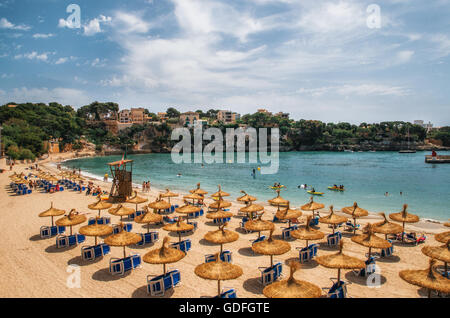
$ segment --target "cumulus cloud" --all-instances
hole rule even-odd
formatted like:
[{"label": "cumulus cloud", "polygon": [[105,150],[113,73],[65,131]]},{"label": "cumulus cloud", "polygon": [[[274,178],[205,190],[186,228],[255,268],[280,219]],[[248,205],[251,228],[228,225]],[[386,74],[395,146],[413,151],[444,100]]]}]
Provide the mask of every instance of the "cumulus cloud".
[{"label": "cumulus cloud", "polygon": [[10,29],[14,30],[27,31],[31,29],[31,27],[26,25],[16,25],[12,23],[5,18],[1,18],[0,21],[0,29]]},{"label": "cumulus cloud", "polygon": [[33,35],[33,38],[38,39],[46,39],[54,36],[56,35],[51,33],[45,34],[41,33],[37,33]]},{"label": "cumulus cloud", "polygon": [[35,51],[33,51],[29,53],[15,55],[14,59],[25,59],[34,60],[47,61],[49,53],[42,53],[40,54]]},{"label": "cumulus cloud", "polygon": [[84,34],[84,35],[89,36],[95,35],[96,34],[102,32],[101,25],[102,24],[111,22],[112,18],[102,15],[100,15],[100,16],[91,20],[86,24],[83,26]]}]

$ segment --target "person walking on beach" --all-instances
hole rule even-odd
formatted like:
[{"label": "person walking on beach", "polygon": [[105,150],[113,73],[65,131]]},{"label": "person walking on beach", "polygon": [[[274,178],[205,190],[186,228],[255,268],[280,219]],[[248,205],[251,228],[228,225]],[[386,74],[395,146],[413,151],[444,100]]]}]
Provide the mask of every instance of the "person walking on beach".
[{"label": "person walking on beach", "polygon": [[148,192],[151,190],[150,185],[150,181],[148,181],[147,184],[147,188]]}]

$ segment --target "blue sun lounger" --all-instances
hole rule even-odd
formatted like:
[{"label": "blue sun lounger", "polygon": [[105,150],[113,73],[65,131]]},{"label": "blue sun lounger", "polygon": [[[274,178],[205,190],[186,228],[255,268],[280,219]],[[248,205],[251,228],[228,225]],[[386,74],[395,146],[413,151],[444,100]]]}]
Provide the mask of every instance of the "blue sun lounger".
[{"label": "blue sun lounger", "polygon": [[109,270],[111,274],[116,275],[122,275],[127,272],[137,268],[141,266],[141,256],[138,254],[134,254],[136,255],[131,255],[127,257],[119,259],[120,258],[112,258],[110,259],[110,263]]},{"label": "blue sun lounger", "polygon": [[319,217],[316,216],[316,217],[310,220],[310,226],[318,226],[319,222]]},{"label": "blue sun lounger", "polygon": [[252,242],[252,246],[254,243],[257,243],[262,241],[266,239],[266,236],[265,235],[261,235],[260,237],[254,240],[249,240]]},{"label": "blue sun lounger", "polygon": [[96,223],[100,225],[103,224],[110,224],[111,222],[111,218],[109,217],[101,217],[97,219],[95,218],[90,218],[88,221],[88,225],[92,225]]},{"label": "blue sun lounger", "polygon": [[63,248],[76,245],[85,241],[85,236],[80,234],[76,234],[68,236],[64,235],[58,235],[56,239],[56,247],[59,248]]},{"label": "blue sun lounger", "polygon": [[50,226],[52,227],[46,226],[42,226],[40,229],[40,237],[44,239],[45,238],[50,238],[55,236],[59,234],[63,234],[65,231],[65,227],[63,226]]},{"label": "blue sun lounger", "polygon": [[332,280],[334,283],[331,288],[323,288],[321,289],[326,290],[328,289],[327,298],[346,298],[347,296],[347,286],[345,282],[344,281],[340,281],[340,285],[339,286],[337,281],[335,282]]},{"label": "blue sun lounger", "polygon": [[[128,232],[130,232],[132,229],[132,223],[124,223],[123,227],[123,231],[124,230]],[[113,225],[113,234],[118,234],[120,231],[120,225]]]},{"label": "blue sun lounger", "polygon": [[282,233],[282,237],[284,240],[292,238],[291,237],[291,233],[293,230],[297,230],[298,228],[297,224],[287,228],[283,228]]},{"label": "blue sun lounger", "polygon": [[318,245],[316,244],[312,244],[307,247],[303,248],[296,248],[299,249],[299,261],[302,263],[311,260],[317,255]]},{"label": "blue sun lounger", "polygon": [[265,286],[272,283],[277,280],[281,276],[282,272],[282,266],[281,262],[279,262],[270,267],[258,267],[261,272],[261,280],[260,282]]},{"label": "blue sun lounger", "polygon": [[[394,247],[394,246],[395,245],[391,245],[391,247],[384,249],[381,250],[381,252],[380,256],[383,257],[388,257],[393,255]],[[387,241],[390,242],[392,244],[392,241],[390,240]]]},{"label": "blue sun lounger", "polygon": [[340,241],[342,238],[342,233],[338,231],[333,234],[329,234],[327,237],[327,242],[329,246],[334,246],[338,245]]},{"label": "blue sun lounger", "polygon": [[137,211],[133,213],[134,214],[129,215],[129,219],[132,220],[133,220],[138,216],[142,215],[144,212],[145,211]]},{"label": "blue sun lounger", "polygon": [[351,221],[347,221],[345,224],[345,230],[351,231],[358,230],[360,228],[360,224],[356,224],[356,227]]},{"label": "blue sun lounger", "polygon": [[141,233],[142,240],[136,244],[139,246],[141,246],[149,243],[153,243],[157,241],[158,241],[159,235],[159,233],[157,232],[151,232],[147,233]]},{"label": "blue sun lounger", "polygon": [[83,261],[84,260],[93,260],[108,254],[110,253],[110,248],[108,244],[103,243],[93,246],[86,246],[81,248],[81,253]]},{"label": "blue sun lounger", "polygon": [[217,296],[213,297],[216,298],[237,298],[236,291],[236,290],[232,288],[228,289],[229,288],[223,288],[221,294]]},{"label": "blue sun lounger", "polygon": [[365,277],[370,275],[376,272],[376,266],[375,257],[371,256],[368,260],[365,261],[366,267],[362,269],[358,270],[352,270],[354,271],[352,272],[358,276]]},{"label": "blue sun lounger", "polygon": [[151,278],[152,274],[147,276],[147,291],[150,295],[155,296],[164,296],[165,292],[170,289],[179,285],[181,281],[181,275],[179,270],[175,269],[175,270],[170,271],[165,274],[161,275]]},{"label": "blue sun lounger", "polygon": [[178,249],[186,253],[191,249],[191,244],[192,244],[190,239],[186,239],[188,240],[179,241],[181,242],[172,243],[170,246],[174,248]]},{"label": "blue sun lounger", "polygon": [[215,224],[223,224],[230,221],[232,219],[229,217],[227,218],[214,219],[213,222]]},{"label": "blue sun lounger", "polygon": [[[223,262],[227,262],[231,263],[232,261],[232,252],[230,251],[224,251],[220,254],[220,258]],[[215,254],[208,254],[206,255],[205,256],[205,263],[216,261]]]}]

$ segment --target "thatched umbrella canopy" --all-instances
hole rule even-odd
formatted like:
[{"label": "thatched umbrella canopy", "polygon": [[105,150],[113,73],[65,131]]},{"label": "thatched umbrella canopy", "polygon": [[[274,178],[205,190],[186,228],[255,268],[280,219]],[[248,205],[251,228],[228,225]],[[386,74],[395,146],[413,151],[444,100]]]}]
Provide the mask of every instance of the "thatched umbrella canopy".
[{"label": "thatched umbrella canopy", "polygon": [[360,269],[365,268],[365,263],[364,261],[354,257],[352,257],[342,253],[344,242],[342,239],[339,246],[340,249],[338,253],[321,256],[316,257],[316,262],[324,267],[338,269],[338,282],[340,285],[341,269]]},{"label": "thatched umbrella canopy", "polygon": [[53,222],[54,216],[60,216],[65,214],[66,212],[65,210],[57,209],[53,207],[53,202],[51,202],[51,207],[48,209],[44,211],[39,214],[39,217],[51,217],[52,226],[54,226],[54,220]]},{"label": "thatched umbrella canopy", "polygon": [[277,192],[277,196],[275,198],[268,200],[269,204],[276,206],[277,206],[277,211],[281,210],[280,209],[280,206],[286,206],[289,202],[290,201],[286,200],[280,196],[280,189],[277,189],[276,192]]},{"label": "thatched umbrella canopy", "polygon": [[126,252],[125,247],[131,245],[139,243],[142,239],[141,235],[140,235],[136,233],[128,232],[123,230],[123,223],[120,223],[120,232],[116,234],[111,235],[105,238],[104,241],[107,245],[119,247],[123,247],[124,259],[126,256]]},{"label": "thatched umbrella canopy", "polygon": [[275,282],[267,286],[263,289],[263,293],[266,297],[271,298],[317,298],[321,296],[322,292],[321,288],[309,282],[301,280],[298,280],[293,277],[294,273],[300,268],[300,264],[296,262],[292,261],[289,263],[290,269],[290,277],[286,280]]},{"label": "thatched umbrella canopy", "polygon": [[428,257],[442,261],[445,265],[445,272],[448,272],[448,264],[450,261],[450,240],[448,240],[447,243],[441,246],[426,246],[422,248],[422,252]]},{"label": "thatched umbrella canopy", "polygon": [[227,230],[225,228],[228,224],[228,222],[227,222],[220,226],[219,225],[219,230],[213,231],[208,232],[204,237],[204,239],[208,241],[216,244],[220,244],[220,253],[222,253],[223,249],[223,244],[233,242],[239,239],[239,234],[233,231]]},{"label": "thatched umbrella canopy", "polygon": [[239,209],[240,212],[244,212],[245,213],[250,214],[250,218],[253,219],[253,214],[264,210],[264,208],[262,205],[251,203],[251,204]]},{"label": "thatched umbrella canopy", "polygon": [[257,198],[253,196],[247,194],[245,191],[241,190],[241,193],[243,193],[243,196],[237,198],[237,201],[246,203],[247,204],[248,202],[252,202],[257,200]]},{"label": "thatched umbrella canopy", "polygon": [[260,237],[260,233],[261,231],[272,230],[276,227],[275,226],[273,222],[262,220],[262,217],[264,213],[261,213],[258,217],[258,218],[254,220],[250,220],[245,223],[244,228],[249,231],[253,231],[258,232],[258,237]]},{"label": "thatched umbrella canopy", "polygon": [[435,290],[444,293],[450,293],[450,280],[435,272],[434,268],[433,268],[436,261],[434,259],[430,259],[429,268],[424,270],[403,270],[399,272],[399,275],[402,279],[411,284],[428,289],[428,297],[431,298],[431,290]]},{"label": "thatched umbrella canopy", "polygon": [[192,200],[193,205],[194,204],[196,199],[197,201],[201,200],[204,200],[204,197],[201,195],[196,193],[192,193],[188,195],[185,195],[183,198],[185,199]]},{"label": "thatched umbrella canopy", "polygon": [[288,202],[286,209],[277,211],[276,216],[278,219],[283,220],[288,220],[289,222],[289,227],[291,227],[291,220],[299,217],[302,216],[302,212],[300,210],[290,209],[290,203]]},{"label": "thatched umbrella canopy", "polygon": [[[162,222],[163,218],[163,216],[159,214],[153,213],[148,210],[148,207],[144,207],[145,211],[145,213],[141,215],[135,217],[134,221],[137,223],[143,224],[158,223]],[[147,233],[149,233],[149,227],[147,227]]]},{"label": "thatched umbrella canopy", "polygon": [[415,223],[419,222],[419,216],[412,214],[408,213],[406,210],[408,206],[409,205],[405,204],[403,206],[403,210],[400,212],[396,213],[392,213],[388,216],[393,220],[402,223],[402,229],[403,227],[402,236],[402,240],[404,239],[404,235],[403,234],[405,231],[405,223]]},{"label": "thatched umbrella canopy", "polygon": [[101,224],[93,223],[95,224],[83,226],[79,229],[79,233],[86,236],[94,236],[95,238],[95,245],[97,245],[97,237],[100,236],[104,236],[109,235],[113,233],[113,229],[110,225]]},{"label": "thatched umbrella canopy", "polygon": [[164,230],[171,232],[176,232],[179,236],[179,242],[181,242],[181,232],[193,230],[194,229],[194,225],[192,224],[188,224],[184,222],[182,222],[181,217],[178,217],[178,219],[176,223],[168,224],[164,226],[163,227]]},{"label": "thatched umbrella canopy", "polygon": [[171,204],[161,198],[161,194],[158,199],[154,201],[149,204],[148,203],[148,207],[158,211],[168,209],[171,207]]},{"label": "thatched umbrella canopy", "polygon": [[359,207],[357,203],[358,202],[354,202],[353,206],[348,207],[344,207],[341,212],[351,215],[353,220],[354,220],[354,235],[356,232],[356,219],[359,218],[366,216],[368,216],[368,211]]},{"label": "thatched umbrella canopy", "polygon": [[101,210],[108,209],[112,207],[112,204],[105,201],[100,198],[99,197],[98,201],[92,204],[88,205],[88,208],[92,210],[98,210],[98,214],[100,217]]},{"label": "thatched umbrella canopy", "polygon": [[163,193],[162,192],[161,197],[165,198],[166,196],[168,199],[170,204],[170,198],[173,197],[178,197],[179,195],[179,194],[172,192],[168,189],[165,190],[167,191]]},{"label": "thatched umbrella canopy", "polygon": [[197,194],[203,196],[208,193],[208,192],[200,188],[200,183],[197,183],[197,188],[189,191],[190,193]]},{"label": "thatched umbrella canopy", "polygon": [[207,214],[206,217],[206,218],[211,219],[223,219],[228,218],[232,216],[233,216],[233,214],[232,212],[224,211],[219,211],[217,212],[212,212]]},{"label": "thatched umbrella canopy", "polygon": [[126,207],[121,204],[120,204],[116,207],[111,208],[107,211],[111,214],[115,216],[120,216],[121,221],[123,216],[128,216],[134,213],[135,213],[136,210]]},{"label": "thatched umbrella canopy", "polygon": [[386,240],[379,237],[374,234],[373,227],[371,223],[367,224],[367,234],[358,235],[351,238],[352,241],[356,243],[369,248],[368,257],[369,259],[371,256],[371,252],[372,248],[384,249],[389,248],[393,245],[392,244]]},{"label": "thatched umbrella canopy", "polygon": [[309,245],[308,243],[309,241],[310,240],[319,240],[323,238],[324,238],[325,234],[322,232],[318,230],[314,229],[310,227],[310,222],[312,218],[312,216],[308,216],[307,218],[306,225],[299,226],[299,228],[298,229],[291,232],[292,237],[296,238],[297,239],[306,240],[306,247],[310,246]]},{"label": "thatched umbrella canopy", "polygon": [[215,193],[210,196],[212,197],[219,197],[230,196],[230,194],[221,190],[221,185],[218,185],[218,189],[220,190]]},{"label": "thatched umbrella canopy", "polygon": [[383,215],[384,221],[377,223],[373,224],[373,229],[374,233],[380,233],[385,234],[385,239],[387,239],[387,235],[390,234],[395,234],[402,233],[403,229],[401,226],[395,223],[391,222],[390,223],[386,217],[385,213],[382,212],[378,214]]},{"label": "thatched umbrella canopy", "polygon": [[450,238],[450,231],[446,232],[445,232],[437,234],[434,236],[435,240],[442,243],[446,243]]},{"label": "thatched umbrella canopy", "polygon": [[214,209],[220,210],[221,209],[227,208],[233,205],[232,204],[230,201],[224,200],[220,197],[219,197],[220,199],[214,202],[209,205],[209,208]]},{"label": "thatched umbrella canopy", "polygon": [[134,191],[134,196],[127,199],[126,202],[128,203],[135,204],[136,206],[136,211],[138,211],[138,204],[141,204],[146,202],[149,200],[146,198],[140,197],[138,196],[136,191]]},{"label": "thatched umbrella canopy", "polygon": [[189,214],[197,212],[198,212],[202,209],[200,207],[188,204],[186,205],[185,205],[175,209],[175,212],[185,214],[186,214],[188,219],[189,215]]},{"label": "thatched umbrella canopy", "polygon": [[170,241],[169,237],[165,237],[162,244],[161,248],[155,249],[150,251],[143,256],[143,261],[147,263],[154,264],[163,264],[163,273],[166,274],[166,264],[173,263],[177,262],[186,256],[186,253],[180,250],[173,248],[169,247],[169,241]]},{"label": "thatched umbrella canopy", "polygon": [[221,292],[220,285],[220,280],[230,280],[235,279],[241,276],[243,272],[241,267],[232,263],[224,262],[220,259],[218,252],[216,255],[216,261],[201,264],[196,267],[194,272],[198,276],[205,279],[218,281],[218,296]]},{"label": "thatched umbrella canopy", "polygon": [[72,209],[67,216],[57,220],[55,222],[57,226],[69,226],[70,228],[70,235],[72,235],[72,227],[75,225],[81,224],[87,220],[86,216],[81,214],[78,214],[75,209]]},{"label": "thatched umbrella canopy", "polygon": [[270,235],[268,239],[260,242],[254,243],[252,246],[252,250],[257,253],[265,255],[270,255],[271,265],[273,267],[273,255],[281,255],[286,253],[290,251],[291,247],[289,243],[285,241],[274,239],[272,237],[274,229],[270,229]]},{"label": "thatched umbrella canopy", "polygon": [[324,217],[319,218],[319,222],[322,223],[329,224],[333,225],[333,235],[335,232],[335,225],[343,223],[347,221],[347,219],[346,217],[334,214],[333,205],[332,205],[328,208],[330,208],[330,214]]},{"label": "thatched umbrella canopy", "polygon": [[314,202],[314,199],[311,195],[310,200],[310,202],[302,206],[301,205],[301,210],[308,211],[312,211],[313,213],[313,218],[315,215],[315,211],[319,209],[321,209],[325,207],[325,205],[321,203]]}]

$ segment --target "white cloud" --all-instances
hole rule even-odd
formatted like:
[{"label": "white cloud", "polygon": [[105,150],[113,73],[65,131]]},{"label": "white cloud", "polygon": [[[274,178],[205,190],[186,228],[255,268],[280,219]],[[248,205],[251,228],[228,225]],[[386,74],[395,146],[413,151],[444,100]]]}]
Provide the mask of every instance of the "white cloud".
[{"label": "white cloud", "polygon": [[140,33],[144,33],[148,32],[151,27],[151,24],[138,15],[125,12],[121,11],[117,11],[114,17],[114,22],[116,25],[116,29],[124,33],[134,33],[132,32]]},{"label": "white cloud", "polygon": [[68,58],[66,57],[61,57],[63,58],[59,58],[55,63],[57,65],[66,63],[68,60]]},{"label": "white cloud", "polygon": [[30,60],[34,60],[47,61],[48,59],[48,54],[50,53],[42,53],[40,54],[35,51],[34,51],[30,53],[20,54],[15,56],[14,58],[17,59],[21,59],[25,58]]},{"label": "white cloud", "polygon": [[55,36],[55,34],[49,33],[47,34],[37,33],[33,35],[33,38],[38,39],[42,38],[44,39],[49,38]]},{"label": "white cloud", "polygon": [[103,23],[108,23],[112,21],[112,17],[107,17],[103,15],[101,15],[97,18],[95,18],[91,20],[85,25],[83,26],[84,34],[84,35],[89,36],[95,35],[96,34],[102,32],[101,25]]},{"label": "white cloud", "polygon": [[397,58],[399,63],[405,63],[410,61],[415,52],[410,50],[405,50],[397,53]]},{"label": "white cloud", "polygon": [[1,18],[0,21],[0,29],[9,29],[16,30],[27,31],[31,29],[31,27],[26,25],[16,25],[12,23],[5,18]]}]

